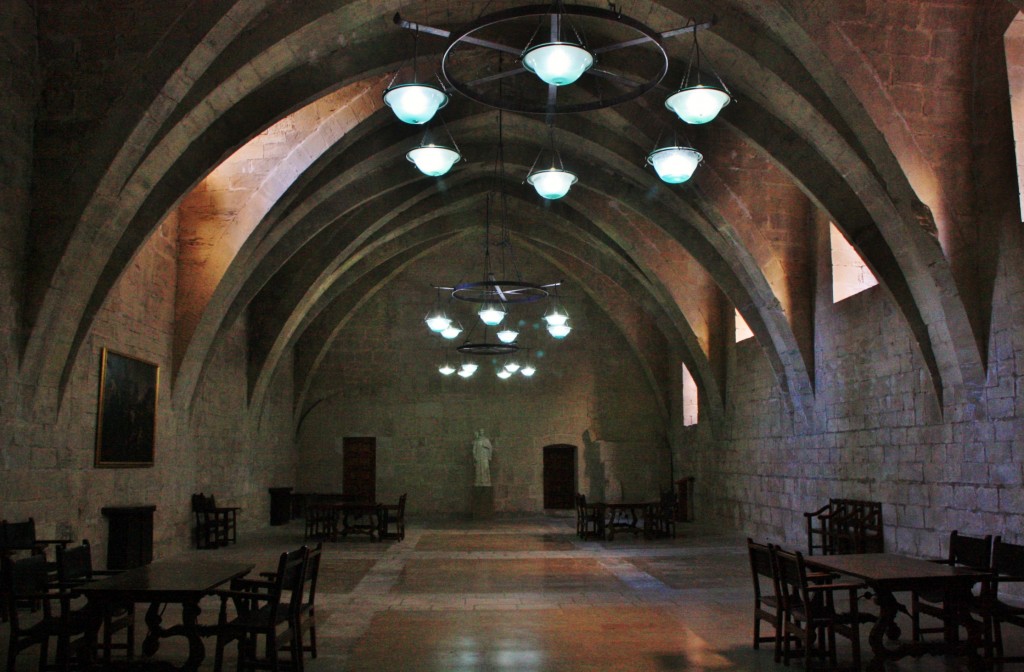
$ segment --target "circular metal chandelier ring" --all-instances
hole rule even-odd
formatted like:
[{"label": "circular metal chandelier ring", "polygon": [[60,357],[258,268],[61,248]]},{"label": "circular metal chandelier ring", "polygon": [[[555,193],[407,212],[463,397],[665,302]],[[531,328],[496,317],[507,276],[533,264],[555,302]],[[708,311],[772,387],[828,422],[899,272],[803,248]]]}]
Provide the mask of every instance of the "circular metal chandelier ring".
[{"label": "circular metal chandelier ring", "polygon": [[463,301],[477,303],[520,304],[536,302],[549,296],[548,287],[556,286],[561,283],[545,285],[520,281],[504,280],[486,280],[461,283],[452,289],[451,294],[453,298]]},{"label": "circular metal chandelier ring", "polygon": [[519,346],[514,343],[508,343],[510,344],[481,342],[474,343],[466,342],[456,348],[458,352],[463,354],[488,356],[513,354],[519,350]]},{"label": "circular metal chandelier ring", "polygon": [[663,35],[641,22],[611,10],[583,5],[562,5],[559,14],[598,20],[621,25],[634,34],[633,38],[591,49],[595,56],[617,50],[653,44],[660,59],[660,67],[655,75],[638,80],[594,67],[583,74],[620,84],[625,90],[617,94],[582,102],[558,103],[558,87],[550,85],[542,101],[500,99],[479,89],[479,85],[523,74],[535,77],[524,68],[520,67],[473,81],[466,81],[453,71],[452,56],[460,46],[471,45],[509,54],[518,60],[522,54],[522,50],[476,36],[480,31],[529,18],[553,14],[551,3],[506,9],[486,15],[457,31],[450,33],[450,40],[441,60],[442,74],[451,87],[472,100],[491,107],[525,114],[559,114],[592,111],[620,104],[643,95],[657,86],[668,72],[669,58],[662,41]]}]

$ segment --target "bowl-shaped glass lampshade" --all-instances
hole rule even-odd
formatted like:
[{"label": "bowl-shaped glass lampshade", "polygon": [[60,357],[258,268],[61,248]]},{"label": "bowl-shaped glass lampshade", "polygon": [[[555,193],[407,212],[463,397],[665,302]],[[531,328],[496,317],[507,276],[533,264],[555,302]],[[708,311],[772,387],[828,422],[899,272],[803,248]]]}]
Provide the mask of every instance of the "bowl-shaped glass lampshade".
[{"label": "bowl-shaped glass lampshade", "polygon": [[534,46],[525,51],[522,58],[522,63],[527,70],[534,73],[544,82],[551,85],[562,86],[574,83],[585,72],[594,64],[594,56],[579,44],[564,42],[551,42]]},{"label": "bowl-shaped glass lampshade", "polygon": [[512,373],[505,369],[502,369],[497,372],[497,376],[502,379],[507,379],[511,377]]},{"label": "bowl-shaped glass lampshade", "polygon": [[477,371],[478,365],[474,363],[462,363],[458,372],[458,375],[464,378],[467,378],[471,376]]},{"label": "bowl-shaped glass lampshade", "polygon": [[457,325],[453,323],[440,332],[440,334],[445,339],[451,340],[457,337],[463,331],[461,327]]},{"label": "bowl-shaped glass lampshade", "polygon": [[680,89],[666,99],[665,105],[679,116],[681,120],[690,124],[703,124],[712,121],[718,114],[731,100],[730,95],[725,91],[717,87],[700,85]]},{"label": "bowl-shaped glass lampshade", "polygon": [[526,377],[532,377],[536,371],[536,368],[529,364],[525,365],[520,371],[521,374]]},{"label": "bowl-shaped glass lampshade", "polygon": [[456,371],[449,363],[445,362],[442,366],[440,366],[438,370],[442,375],[446,376],[450,375]]},{"label": "bowl-shaped glass lampshade", "polygon": [[500,304],[488,303],[484,303],[478,313],[480,318],[487,326],[496,326],[504,319],[506,312]]},{"label": "bowl-shaped glass lampshade", "polygon": [[512,359],[504,364],[504,369],[510,373],[514,373],[521,369],[521,365],[516,360]]},{"label": "bowl-shaped glass lampshade", "polygon": [[518,336],[519,332],[513,329],[509,328],[505,328],[497,332],[497,336],[500,341],[507,344],[514,342]]},{"label": "bowl-shaped glass lampshade", "polygon": [[700,153],[689,147],[670,146],[654,150],[648,157],[648,162],[653,165],[658,175],[664,182],[672,184],[682,183],[690,179],[703,157]]},{"label": "bowl-shaped glass lampshade", "polygon": [[568,317],[564,310],[556,303],[543,318],[549,326],[560,326],[565,324],[568,319]]},{"label": "bowl-shaped glass lampshade", "polygon": [[431,144],[427,145],[420,145],[407,153],[406,158],[411,162],[425,175],[433,177],[441,176],[447,173],[455,163],[461,159],[460,153],[453,149],[445,146]]},{"label": "bowl-shaped glass lampshade", "polygon": [[437,333],[441,333],[451,325],[452,320],[446,316],[444,312],[439,307],[427,315],[425,319],[425,322],[431,331]]},{"label": "bowl-shaped glass lampshade", "polygon": [[562,324],[558,325],[550,325],[547,327],[548,331],[552,337],[559,340],[564,338],[571,332],[571,327],[567,324]]},{"label": "bowl-shaped glass lampshade", "polygon": [[567,194],[571,186],[577,182],[577,177],[574,173],[562,169],[553,168],[531,172],[526,181],[533,186],[539,195],[546,199],[552,200],[561,198]]},{"label": "bowl-shaped glass lampshade", "polygon": [[383,98],[385,104],[389,106],[400,120],[406,123],[419,125],[430,121],[439,109],[448,103],[449,95],[437,86],[430,84],[414,82],[390,86],[385,92]]}]

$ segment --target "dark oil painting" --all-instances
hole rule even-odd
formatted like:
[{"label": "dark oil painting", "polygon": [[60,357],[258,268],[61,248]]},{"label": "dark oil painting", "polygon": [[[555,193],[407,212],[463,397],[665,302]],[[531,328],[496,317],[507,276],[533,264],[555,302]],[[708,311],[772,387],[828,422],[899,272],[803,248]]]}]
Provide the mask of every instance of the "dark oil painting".
[{"label": "dark oil painting", "polygon": [[159,369],[157,365],[114,352],[104,348],[102,352],[95,462],[96,467],[145,467],[153,465],[154,456],[157,400],[159,381]]}]

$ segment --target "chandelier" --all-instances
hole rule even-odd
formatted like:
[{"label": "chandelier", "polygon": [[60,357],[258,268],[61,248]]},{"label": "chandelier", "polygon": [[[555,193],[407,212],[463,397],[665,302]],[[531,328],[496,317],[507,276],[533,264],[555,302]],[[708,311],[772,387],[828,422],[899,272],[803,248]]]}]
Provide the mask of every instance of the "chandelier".
[{"label": "chandelier", "polygon": [[[522,322],[516,322],[520,312],[525,314],[528,305],[544,302],[548,305],[542,316],[549,334],[555,340],[563,340],[572,330],[568,315],[558,296],[559,282],[541,284],[524,280],[518,266],[509,231],[504,167],[503,112],[498,110],[498,141],[494,171],[494,187],[487,195],[484,228],[483,259],[480,280],[465,281],[449,286],[435,285],[435,302],[423,320],[429,330],[446,340],[455,342],[461,335],[464,339],[453,349],[445,348],[443,363],[437,369],[444,377],[456,373],[463,378],[470,378],[480,366],[473,359],[481,356],[498,358],[497,377],[507,379],[518,373],[527,378],[532,377],[537,370],[533,351],[522,344]],[[469,328],[465,330],[463,320],[467,320]],[[467,314],[460,319],[459,312]],[[499,225],[492,226],[496,218]],[[453,360],[460,365],[456,369]]]},{"label": "chandelier", "polygon": [[[486,14],[455,32],[406,20],[396,13],[394,23],[413,33],[415,45],[421,33],[447,39],[437,84],[418,82],[415,46],[411,82],[396,83],[398,72],[384,93],[384,99],[402,122],[427,124],[456,91],[470,100],[501,110],[532,115],[545,115],[549,129],[549,146],[543,149],[525,179],[546,200],[565,196],[580,176],[564,167],[554,143],[554,118],[558,115],[604,109],[633,99],[659,87],[668,71],[669,59],[663,43],[670,38],[690,33],[693,39],[686,70],[680,86],[665,99],[665,106],[687,125],[710,123],[733,98],[727,87],[703,56],[696,35],[714,25],[715,19],[703,22],[692,20],[682,27],[659,32],[610,5],[610,9],[554,2],[516,7]],[[680,184],[690,180],[704,156],[673,131],[671,144],[658,141],[645,160],[665,183]],[[408,154],[425,175],[440,177],[462,158],[450,134],[448,143],[424,141]],[[586,38],[600,34],[601,44]]]}]

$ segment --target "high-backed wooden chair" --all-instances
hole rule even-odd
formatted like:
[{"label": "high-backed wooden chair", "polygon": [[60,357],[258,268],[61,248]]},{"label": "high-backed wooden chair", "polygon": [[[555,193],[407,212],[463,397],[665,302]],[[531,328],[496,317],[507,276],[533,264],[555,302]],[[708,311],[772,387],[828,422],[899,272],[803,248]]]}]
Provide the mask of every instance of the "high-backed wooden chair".
[{"label": "high-backed wooden chair", "polygon": [[579,513],[578,533],[581,539],[603,539],[605,535],[605,510],[603,505],[597,504],[588,504],[586,496],[581,493],[577,495],[577,505]]},{"label": "high-backed wooden chair", "polygon": [[[774,569],[779,585],[783,613],[782,658],[787,667],[793,654],[791,647],[793,641],[800,642],[806,670],[810,670],[815,657],[825,657],[831,670],[837,668],[836,634],[849,639],[852,646],[853,668],[859,671],[861,666],[859,625],[863,620],[857,606],[857,591],[864,588],[864,584],[849,582],[832,582],[824,578],[811,583],[801,552],[789,553],[773,547],[772,554]],[[838,592],[847,592],[847,611],[838,611],[834,595]]]},{"label": "high-backed wooden chair", "polygon": [[1005,656],[1002,626],[1009,625],[1024,628],[1024,606],[1006,601],[1000,598],[1000,588],[1003,584],[1024,582],[1024,546],[1002,542],[1000,535],[994,539],[991,568],[996,577],[987,583],[983,592],[976,604],[974,611],[980,615],[985,625],[986,645],[986,658],[992,663],[1024,662],[1024,655]]},{"label": "high-backed wooden chair", "polygon": [[382,504],[378,513],[379,527],[379,537],[381,540],[386,539],[391,539],[404,540],[405,532],[405,523],[404,518],[407,495],[403,493],[399,498],[397,504],[393,505]]},{"label": "high-backed wooden chair", "polygon": [[[921,642],[923,634],[934,633],[943,633],[945,638],[950,641],[957,640],[959,630],[952,615],[944,602],[943,592],[915,592],[911,594],[910,614],[912,625],[912,641]],[[947,558],[936,561],[953,566],[960,566],[985,572],[991,567],[992,547],[992,536],[974,537],[962,535],[955,530],[950,534],[948,554]],[[942,621],[942,625],[935,627],[921,627],[921,614],[926,614]]]},{"label": "high-backed wooden chair", "polygon": [[[16,560],[2,558],[2,571],[9,614],[9,642],[7,654],[7,671],[14,672],[18,653],[34,646],[39,645],[39,671],[54,670],[69,671],[89,658],[95,643],[94,634],[98,625],[96,611],[86,608],[72,609],[70,594],[52,589],[50,584],[51,568],[44,555],[36,554]],[[39,604],[41,612],[23,620],[18,607],[27,602]],[[56,640],[56,654],[54,663],[49,662],[50,639]]]},{"label": "high-backed wooden chair", "polygon": [[[300,658],[308,651],[312,659],[317,657],[316,617],[315,602],[318,578],[323,548],[323,543],[319,543],[308,552],[304,576],[301,604],[298,611],[297,636],[299,648],[301,652]],[[308,633],[308,643],[306,639],[306,633]]]},{"label": "high-backed wooden chair", "polygon": [[62,547],[72,543],[72,539],[42,539],[37,537],[34,518],[30,517],[25,521],[18,522],[0,521],[0,553],[9,556],[18,551],[26,551],[30,553],[41,553],[45,552],[46,547],[51,545]]},{"label": "high-backed wooden chair", "polygon": [[[747,544],[754,590],[754,611],[753,648],[759,649],[761,643],[772,642],[774,649],[774,658],[777,663],[781,660],[782,650],[783,615],[779,584],[775,573],[770,546],[754,542],[751,538],[747,538]],[[770,636],[761,634],[761,621],[771,624],[773,630]]]},{"label": "high-backed wooden chair", "polygon": [[202,493],[192,494],[191,502],[194,519],[195,544],[197,548],[205,549],[216,548],[237,541],[237,513],[240,507],[218,507],[213,496],[206,496]]},{"label": "high-backed wooden chair", "polygon": [[[277,569],[263,580],[234,579],[229,590],[217,592],[221,599],[216,642],[215,672],[221,672],[225,647],[234,640],[238,645],[238,670],[262,669],[278,672],[283,669],[302,670],[302,653],[296,625],[303,597],[305,567],[309,549],[304,546],[299,549],[281,554]],[[227,608],[229,601],[235,605],[235,617],[229,617]],[[289,661],[282,661],[281,650],[290,651]]]},{"label": "high-backed wooden chair", "polygon": [[[102,639],[97,645],[98,650],[102,652],[104,663],[111,664],[113,650],[125,650],[127,659],[131,660],[134,654],[135,632],[134,604],[129,603],[124,605],[114,606],[99,614],[102,621]],[[72,594],[76,587],[100,577],[115,575],[122,572],[110,570],[95,570],[92,564],[91,547],[87,539],[80,546],[58,547],[56,564],[59,589]],[[115,642],[112,635],[125,630],[125,642]]]}]

